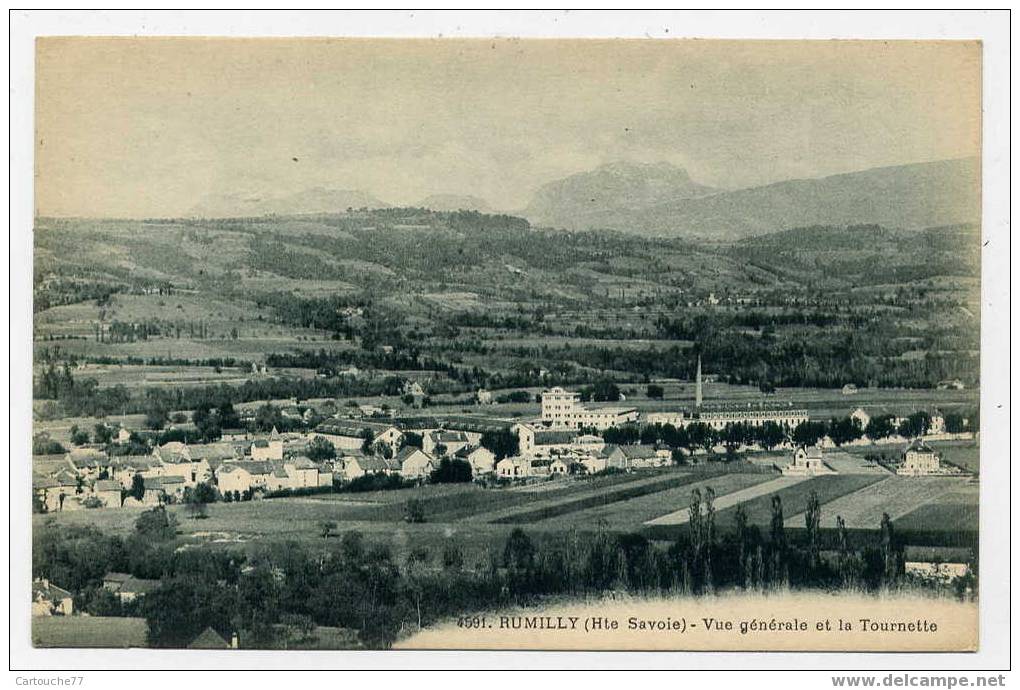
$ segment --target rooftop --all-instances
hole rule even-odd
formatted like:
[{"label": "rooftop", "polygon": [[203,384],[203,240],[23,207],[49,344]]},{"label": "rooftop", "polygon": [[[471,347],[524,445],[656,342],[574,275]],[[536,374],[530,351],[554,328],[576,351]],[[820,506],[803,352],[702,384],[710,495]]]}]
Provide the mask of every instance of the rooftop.
[{"label": "rooftop", "polygon": [[271,463],[267,461],[238,461],[234,462],[225,462],[221,464],[218,470],[218,474],[229,474],[234,472],[243,471],[253,475],[268,475],[273,471],[273,467]]},{"label": "rooftop", "polygon": [[572,443],[578,434],[572,431],[549,430],[547,431],[536,431],[534,435],[535,444],[540,445],[555,445]]},{"label": "rooftop", "polygon": [[231,646],[221,635],[210,627],[206,627],[197,637],[188,644],[188,649],[229,649]]}]

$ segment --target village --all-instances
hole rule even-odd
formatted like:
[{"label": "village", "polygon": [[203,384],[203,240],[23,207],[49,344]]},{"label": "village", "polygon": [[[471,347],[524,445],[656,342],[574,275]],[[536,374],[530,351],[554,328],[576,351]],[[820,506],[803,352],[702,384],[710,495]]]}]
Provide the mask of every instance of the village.
[{"label": "village", "polygon": [[[366,477],[397,477],[403,487],[451,478],[438,470],[446,465],[464,468],[453,481],[474,481],[493,487],[692,464],[739,455],[756,464],[788,476],[814,476],[875,470],[911,477],[962,476],[970,473],[964,468],[945,461],[930,442],[974,440],[975,434],[962,419],[949,431],[945,416],[935,408],[911,417],[890,415],[856,406],[844,419],[851,431],[835,439],[810,420],[808,410],[777,402],[715,406],[703,405],[701,364],[699,360],[693,406],[671,412],[640,413],[635,407],[581,403],[579,393],[556,386],[540,393],[541,416],[527,421],[429,418],[435,426],[419,426],[421,420],[388,417],[382,409],[370,408],[368,417],[345,417],[332,400],[283,407],[282,414],[296,419],[321,420],[308,430],[260,433],[250,428],[222,429],[220,438],[209,443],[166,442],[148,448],[144,431],[121,427],[103,429],[111,444],[81,442],[66,453],[39,459],[33,483],[34,504],[41,513],[103,508],[127,508],[167,504],[245,501],[267,497],[339,491]],[[881,463],[845,451],[863,448],[894,449],[893,457]],[[106,449],[132,444],[136,454],[111,454]],[[491,392],[480,390],[476,396],[479,406],[491,406]],[[421,385],[410,383],[406,395],[423,396]],[[253,407],[238,420],[253,423]]]},{"label": "village", "polygon": [[[119,455],[106,451],[124,445],[147,449],[146,430],[109,427],[101,432],[109,444],[82,442],[64,454],[35,460],[52,471],[34,476],[34,510],[44,516],[115,510],[140,516],[182,504],[190,518],[205,518],[209,504],[279,503],[283,520],[293,497],[382,489],[398,494],[437,484],[469,482],[483,491],[518,494],[514,510],[486,512],[484,499],[473,514],[482,521],[542,524],[549,518],[576,525],[622,518],[619,528],[641,528],[653,537],[660,530],[686,526],[693,512],[674,503],[685,494],[720,488],[716,503],[721,519],[734,509],[755,512],[762,500],[784,496],[791,510],[785,524],[797,527],[806,490],[815,501],[820,490],[827,513],[821,525],[845,529],[844,514],[854,527],[865,527],[877,516],[913,514],[966,487],[976,473],[945,459],[934,443],[975,441],[969,420],[949,418],[934,409],[909,416],[894,416],[860,406],[828,424],[811,420],[807,410],[783,402],[705,406],[699,362],[693,399],[687,408],[643,414],[624,400],[602,405],[581,402],[579,393],[555,385],[538,394],[541,412],[537,418],[501,424],[456,415],[428,421],[388,416],[382,408],[370,408],[368,417],[341,416],[335,400],[284,406],[283,414],[315,422],[307,430],[257,432],[250,410],[238,415],[250,428],[223,428],[217,440],[200,444],[173,440],[153,445],[147,454]],[[972,558],[967,549],[909,544],[903,553],[903,575],[940,589],[971,578]],[[110,570],[90,597],[107,596],[121,616],[145,610],[145,598],[160,590],[161,580]],[[33,580],[33,616],[88,618],[96,603],[75,609],[81,598],[44,576]],[[207,626],[187,644],[190,648],[227,649],[239,647],[238,632],[227,635]],[[493,407],[492,393],[482,390],[476,396],[478,407]],[[601,490],[594,481],[634,477]],[[114,618],[110,626],[131,625],[136,618]],[[409,395],[424,395],[421,385],[408,384]],[[890,449],[890,454],[861,453],[865,449]],[[419,515],[412,521],[450,518]],[[323,522],[323,537],[335,523]],[[854,432],[835,433],[842,424]],[[959,528],[943,520],[942,529]],[[845,484],[816,484],[836,479]]]}]

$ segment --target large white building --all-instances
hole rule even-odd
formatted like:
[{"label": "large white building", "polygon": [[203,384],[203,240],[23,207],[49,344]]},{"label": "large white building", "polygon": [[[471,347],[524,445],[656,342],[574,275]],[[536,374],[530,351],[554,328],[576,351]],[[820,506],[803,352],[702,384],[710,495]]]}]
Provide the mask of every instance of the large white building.
[{"label": "large white building", "polygon": [[717,430],[723,430],[727,425],[740,423],[752,426],[761,426],[768,422],[773,422],[783,427],[794,428],[801,423],[808,421],[808,414],[806,409],[802,409],[777,405],[748,405],[706,410],[702,410],[694,421],[702,422]]},{"label": "large white building", "polygon": [[730,424],[744,424],[757,427],[771,421],[783,427],[792,429],[801,423],[808,421],[808,414],[806,409],[778,404],[749,404],[703,409],[692,414],[682,411],[649,413],[645,416],[648,424],[672,425],[676,428],[684,428],[688,425],[701,422],[716,430],[722,430]]},{"label": "large white building", "polygon": [[560,387],[555,387],[542,393],[542,421],[552,428],[569,429],[592,428],[598,430],[602,430],[628,423],[636,422],[639,414],[635,408],[611,406],[607,407],[589,407],[581,403],[579,393],[566,390]]}]

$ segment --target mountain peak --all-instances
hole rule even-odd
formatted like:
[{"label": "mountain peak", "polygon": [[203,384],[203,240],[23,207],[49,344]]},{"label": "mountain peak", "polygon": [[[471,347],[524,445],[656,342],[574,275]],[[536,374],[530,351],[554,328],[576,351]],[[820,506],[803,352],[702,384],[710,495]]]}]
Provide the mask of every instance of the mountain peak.
[{"label": "mountain peak", "polygon": [[575,228],[593,214],[600,214],[613,209],[648,206],[704,196],[717,190],[693,182],[685,169],[667,162],[643,163],[621,160],[604,164],[590,171],[579,173],[541,186],[524,214],[534,223]]}]

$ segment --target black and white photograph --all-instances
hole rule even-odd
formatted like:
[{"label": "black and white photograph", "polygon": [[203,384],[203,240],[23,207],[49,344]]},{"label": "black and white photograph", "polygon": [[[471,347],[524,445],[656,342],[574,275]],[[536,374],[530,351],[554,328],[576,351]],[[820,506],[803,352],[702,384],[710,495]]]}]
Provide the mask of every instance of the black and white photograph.
[{"label": "black and white photograph", "polygon": [[23,308],[31,310],[24,375],[27,454],[10,455],[32,484],[11,483],[12,527],[30,538],[31,620],[11,621],[39,650],[190,650],[228,661],[249,652],[432,650],[643,652],[978,652],[984,588],[1009,577],[982,569],[987,520],[1003,523],[1008,505],[1008,454],[985,452],[985,434],[1002,439],[1009,422],[983,402],[984,379],[1007,370],[983,351],[987,241],[1007,252],[1009,227],[983,225],[983,42],[976,39],[822,40],[688,37],[679,30],[647,37],[407,36],[48,35],[33,40],[31,219],[12,230],[31,243]]}]

